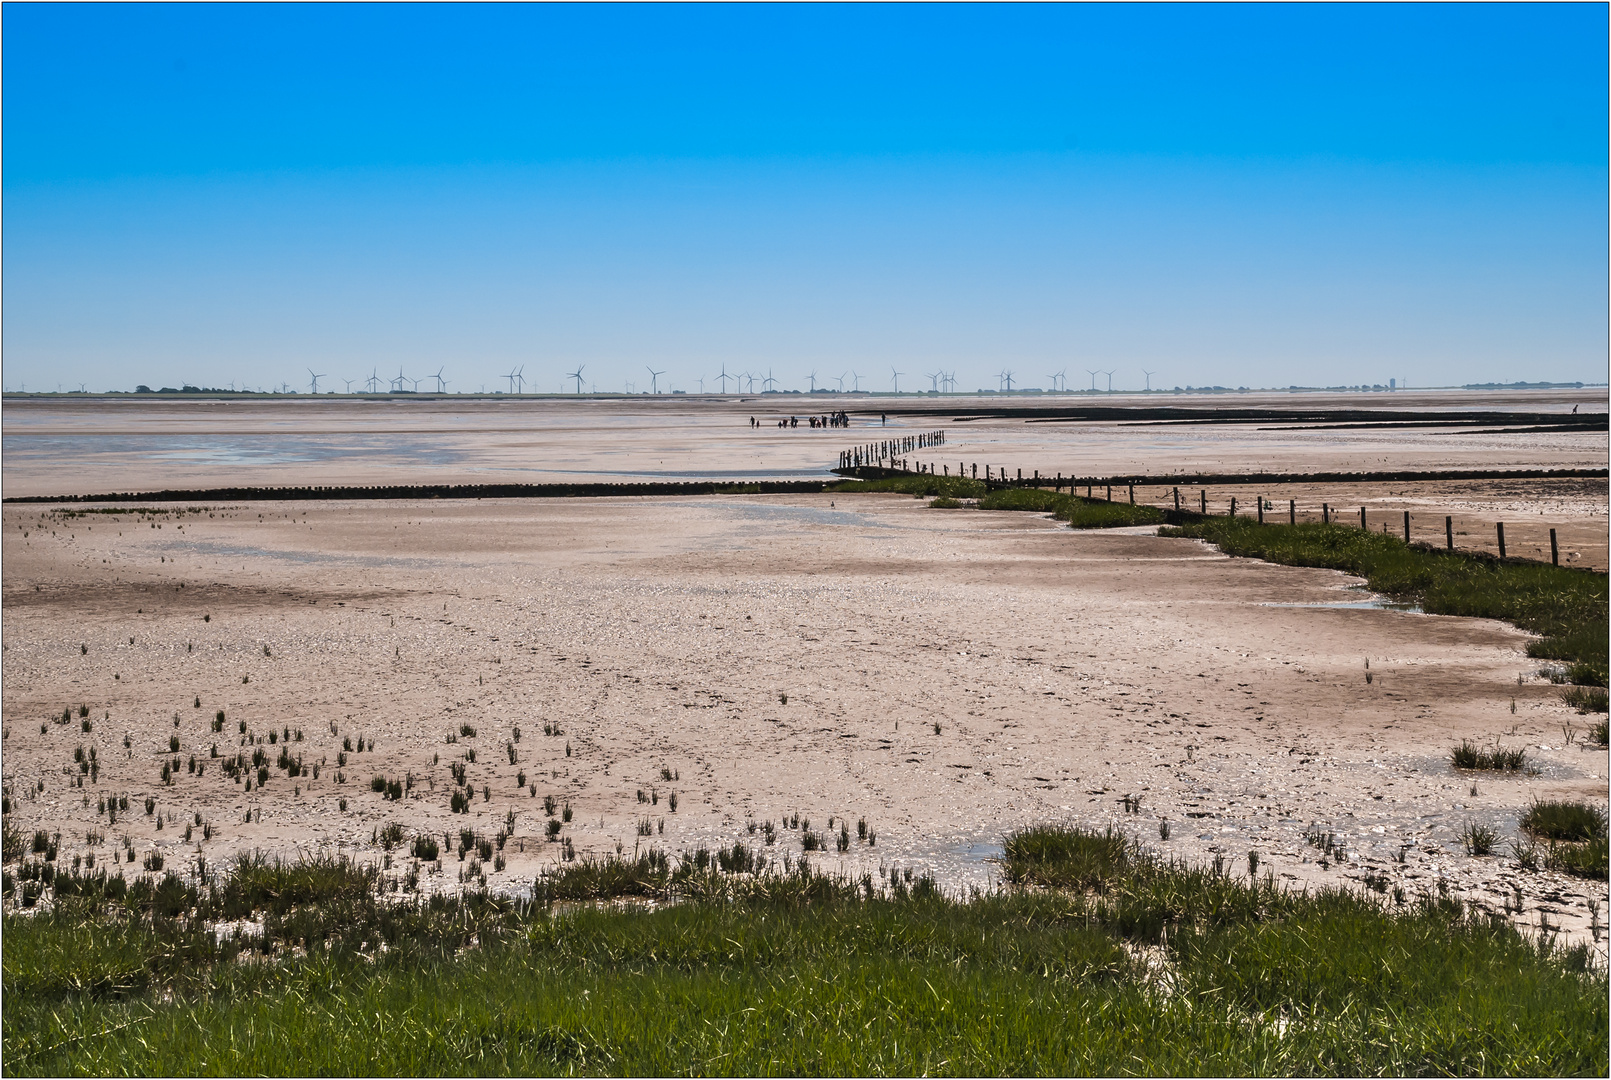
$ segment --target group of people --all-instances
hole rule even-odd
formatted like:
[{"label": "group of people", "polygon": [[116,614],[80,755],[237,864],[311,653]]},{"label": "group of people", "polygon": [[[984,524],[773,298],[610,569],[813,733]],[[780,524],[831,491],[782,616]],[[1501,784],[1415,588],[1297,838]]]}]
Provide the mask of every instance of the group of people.
[{"label": "group of people", "polygon": [[[850,420],[846,412],[842,411],[833,414],[815,415],[806,417],[809,428],[850,427]],[[801,419],[796,415],[779,419],[776,425],[780,428],[798,428]],[[757,428],[762,425],[753,415],[750,420],[751,428]]]}]

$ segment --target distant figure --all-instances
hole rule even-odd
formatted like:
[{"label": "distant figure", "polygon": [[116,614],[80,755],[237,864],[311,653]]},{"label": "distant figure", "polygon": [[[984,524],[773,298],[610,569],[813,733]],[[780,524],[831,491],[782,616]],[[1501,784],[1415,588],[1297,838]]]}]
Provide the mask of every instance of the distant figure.
[{"label": "distant figure", "polygon": [[1574,405],[1572,410],[1572,414],[1576,414],[1578,411],[1578,406]]},{"label": "distant figure", "polygon": [[887,414],[881,412],[881,426],[887,426]]}]

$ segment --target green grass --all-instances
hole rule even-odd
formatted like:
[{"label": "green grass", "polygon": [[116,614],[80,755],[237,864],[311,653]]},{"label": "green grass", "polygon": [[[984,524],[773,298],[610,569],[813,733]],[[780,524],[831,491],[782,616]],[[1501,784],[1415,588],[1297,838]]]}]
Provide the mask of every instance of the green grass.
[{"label": "green grass", "polygon": [[962,477],[935,476],[926,474],[911,474],[875,480],[845,480],[829,485],[827,491],[846,494],[865,493],[898,493],[929,498],[942,496],[959,499],[978,499],[988,492],[987,483]]},{"label": "green grass", "polygon": [[1606,713],[1611,705],[1605,688],[1594,686],[1573,686],[1562,692],[1561,696],[1563,703],[1577,710],[1580,714],[1595,713]]},{"label": "green grass", "polygon": [[1528,645],[1529,656],[1567,662],[1571,682],[1605,687],[1611,641],[1608,637],[1608,576],[1538,563],[1498,560],[1484,555],[1407,545],[1395,537],[1335,524],[1261,525],[1249,518],[1216,517],[1164,530],[1164,535],[1204,538],[1229,554],[1290,565],[1328,567],[1364,577],[1372,590],[1415,603],[1428,613],[1504,620],[1541,637]]},{"label": "green grass", "polygon": [[991,490],[984,482],[960,477],[937,477],[924,474],[901,476],[869,481],[849,480],[831,485],[829,490],[839,493],[898,493],[934,499],[930,507],[946,509],[959,508],[961,499],[978,499],[978,509],[1023,511],[1051,513],[1057,520],[1068,521],[1073,529],[1106,528],[1158,524],[1166,520],[1165,512],[1149,506],[1086,499],[1031,487],[1008,487]]},{"label": "green grass", "polygon": [[1485,747],[1474,745],[1467,741],[1463,742],[1451,752],[1451,763],[1456,768],[1474,770],[1515,771],[1523,769],[1526,764],[1525,752],[1521,750],[1507,750],[1497,746]]},{"label": "green grass", "polygon": [[1582,877],[1604,881],[1611,877],[1611,845],[1603,834],[1596,839],[1580,843],[1555,842],[1550,845],[1545,862],[1546,868]]},{"label": "green grass", "polygon": [[1520,820],[1520,827],[1533,835],[1547,840],[1584,841],[1607,836],[1607,816],[1605,812],[1582,801],[1535,800]]},{"label": "green grass", "polygon": [[[1025,883],[1083,882],[1071,892],[1026,888],[956,899],[901,874],[860,880],[757,866],[753,852],[607,860],[549,878],[550,894],[610,891],[605,875],[620,872],[682,902],[653,907],[509,902],[476,892],[427,900],[378,894],[384,879],[341,859],[288,864],[249,860],[227,878],[192,885],[194,906],[168,915],[78,896],[4,919],[3,1048],[8,1074],[740,1074],[1499,1073],[1606,1074],[1607,982],[1582,949],[1563,950],[1431,896],[1395,908],[1362,893],[1284,891],[1273,883],[1166,863],[1119,835],[1052,826],[1009,836],[1005,862],[1020,861]],[[262,936],[216,935],[204,919],[225,910],[223,897],[273,913]],[[330,931],[317,937],[299,912]]]},{"label": "green grass", "polygon": [[1082,498],[1074,495],[1066,495],[1037,488],[1005,488],[991,492],[980,500],[978,508],[986,510],[1007,510],[1051,513],[1054,518],[1070,522],[1070,527],[1080,529],[1125,527],[1129,526],[1159,524],[1166,520],[1165,512],[1149,506]]},{"label": "green grass", "polygon": [[1004,842],[1003,865],[1006,879],[1015,884],[1030,884],[1054,888],[1099,889],[1109,880],[1135,866],[1137,851],[1135,844],[1123,834],[1110,829],[1101,834],[1057,825],[1026,827],[1009,835]]}]

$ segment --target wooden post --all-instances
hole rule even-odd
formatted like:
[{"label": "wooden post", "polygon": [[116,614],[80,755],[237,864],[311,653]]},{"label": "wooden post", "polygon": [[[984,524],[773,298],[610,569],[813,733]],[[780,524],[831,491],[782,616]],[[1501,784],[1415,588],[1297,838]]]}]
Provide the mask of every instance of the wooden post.
[{"label": "wooden post", "polygon": [[1106,487],[1106,501],[1112,503],[1111,493],[1112,495],[1112,486],[1110,482]]},{"label": "wooden post", "polygon": [[1229,509],[1229,516],[1234,518],[1236,515],[1236,499],[1233,495],[1230,500]]},{"label": "wooden post", "polygon": [[1363,530],[1368,530],[1366,514],[1366,508],[1362,506],[1360,509],[1360,528]]},{"label": "wooden post", "polygon": [[1411,527],[1410,522],[1410,512],[1406,510],[1403,514],[1403,524],[1404,542],[1408,545],[1410,542]]},{"label": "wooden post", "polygon": [[1322,507],[1323,517],[1323,524],[1330,524],[1329,513],[1329,504],[1323,503]]},{"label": "wooden post", "polygon": [[1295,499],[1289,499],[1289,524],[1295,525]]},{"label": "wooden post", "polygon": [[1550,537],[1551,559],[1552,565],[1559,566],[1559,556],[1556,529],[1552,528],[1549,531]]},{"label": "wooden post", "polygon": [[1175,511],[1178,513],[1180,509],[1180,494],[1178,486],[1173,489],[1174,505]]},{"label": "wooden post", "polygon": [[1128,486],[1129,494],[1129,501],[1131,505],[1135,505],[1135,491],[1133,483]]},{"label": "wooden post", "polygon": [[1200,512],[1206,516],[1206,489],[1202,489],[1200,497]]},{"label": "wooden post", "polygon": [[1502,560],[1506,557],[1506,547],[1504,533],[1504,526],[1502,522],[1497,523],[1497,534],[1499,551],[1499,555]]},{"label": "wooden post", "polygon": [[1452,551],[1454,549],[1452,523],[1452,516],[1446,516],[1445,522],[1446,532],[1446,545],[1447,549]]},{"label": "wooden post", "polygon": [[1264,524],[1264,508],[1263,506],[1264,500],[1261,496],[1257,496],[1257,516],[1259,524]]}]

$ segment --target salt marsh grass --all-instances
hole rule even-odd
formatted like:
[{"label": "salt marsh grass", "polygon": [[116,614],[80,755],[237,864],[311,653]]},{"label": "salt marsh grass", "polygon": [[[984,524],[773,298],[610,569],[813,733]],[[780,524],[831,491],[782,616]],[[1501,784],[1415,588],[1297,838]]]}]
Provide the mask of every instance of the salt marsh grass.
[{"label": "salt marsh grass", "polygon": [[[1095,882],[1076,890],[1021,889],[954,899],[908,871],[860,879],[764,867],[745,846],[678,859],[654,850],[629,859],[577,860],[539,881],[532,903],[510,901],[479,891],[388,900],[379,872],[342,858],[290,864],[248,859],[200,884],[173,873],[120,891],[101,875],[75,877],[67,898],[5,921],[3,1045],[9,1073],[25,1074],[160,1072],[291,1073],[1015,1073],[1606,1073],[1607,983],[1582,950],[1566,950],[1433,896],[1400,905],[1340,890],[1290,894],[1272,884],[1163,862],[1118,835],[1055,828],[1015,833],[1008,848],[1032,859],[1037,876]],[[585,904],[593,899],[676,897],[683,902],[650,908]]]},{"label": "salt marsh grass", "polygon": [[1504,620],[1541,637],[1528,646],[1528,656],[1565,662],[1567,678],[1574,684],[1606,687],[1609,640],[1607,575],[1537,563],[1499,560],[1479,553],[1440,550],[1407,544],[1395,537],[1335,524],[1262,525],[1245,518],[1214,517],[1164,531],[1165,535],[1197,537],[1215,544],[1228,554],[1256,558],[1287,565],[1325,567],[1363,576],[1372,590],[1418,604],[1425,612]]},{"label": "salt marsh grass", "polygon": [[1474,770],[1518,771],[1525,768],[1526,760],[1524,750],[1508,750],[1498,746],[1489,747],[1477,746],[1465,740],[1451,752],[1451,762],[1456,768]]}]

